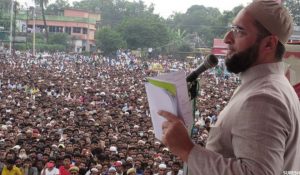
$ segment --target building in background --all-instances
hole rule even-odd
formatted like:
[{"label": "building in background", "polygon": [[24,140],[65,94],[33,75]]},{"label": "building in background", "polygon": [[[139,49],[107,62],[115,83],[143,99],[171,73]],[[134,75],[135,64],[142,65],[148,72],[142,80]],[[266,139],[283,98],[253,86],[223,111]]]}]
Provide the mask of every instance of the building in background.
[{"label": "building in background", "polygon": [[[84,10],[72,9],[64,9],[63,16],[59,16],[49,15],[46,16],[47,25],[49,34],[52,33],[61,33],[63,32],[69,34],[71,37],[72,43],[70,43],[73,52],[81,53],[87,51],[87,52],[95,50],[95,40],[96,26],[100,19],[100,14],[92,13]],[[27,24],[27,32],[33,32],[34,19],[27,19],[26,15],[23,15],[19,21],[20,32],[25,30]],[[45,30],[44,23],[41,15],[37,15],[35,22],[36,28],[35,32],[44,32]]]}]

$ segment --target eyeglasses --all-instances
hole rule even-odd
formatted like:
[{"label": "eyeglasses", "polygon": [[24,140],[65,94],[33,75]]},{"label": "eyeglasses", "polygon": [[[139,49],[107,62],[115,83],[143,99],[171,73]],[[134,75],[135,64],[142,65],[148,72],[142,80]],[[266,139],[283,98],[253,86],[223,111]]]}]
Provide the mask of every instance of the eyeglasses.
[{"label": "eyeglasses", "polygon": [[236,39],[236,37],[240,37],[246,34],[245,28],[244,30],[242,27],[235,25],[231,25],[228,32],[232,32],[233,35]]}]

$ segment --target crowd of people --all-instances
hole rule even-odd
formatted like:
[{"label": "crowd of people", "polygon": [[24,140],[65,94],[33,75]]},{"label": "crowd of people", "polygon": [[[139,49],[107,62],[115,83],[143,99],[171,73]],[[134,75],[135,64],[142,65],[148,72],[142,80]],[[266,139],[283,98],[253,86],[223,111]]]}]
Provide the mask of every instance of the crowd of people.
[{"label": "crowd of people", "polygon": [[[160,141],[155,139],[144,86],[145,77],[154,76],[161,72],[167,72],[177,69],[183,69],[188,73],[197,66],[198,62],[163,58],[157,59],[145,59],[121,56],[113,59],[100,56],[87,57],[80,55],[70,55],[63,53],[55,53],[50,55],[33,57],[27,53],[21,53],[14,58],[8,57],[0,60],[0,158],[0,170],[2,175],[58,175],[119,175],[123,174],[132,175],[149,175],[153,174],[166,175],[172,175],[183,174],[183,162],[169,151]],[[205,146],[206,140],[209,134],[210,126],[216,122],[218,114],[227,103],[239,82],[233,77],[223,76],[211,71],[200,76],[200,89],[195,112],[195,126],[192,132],[192,137],[195,143]],[[162,70],[158,71],[151,68],[156,64],[161,65]]]}]

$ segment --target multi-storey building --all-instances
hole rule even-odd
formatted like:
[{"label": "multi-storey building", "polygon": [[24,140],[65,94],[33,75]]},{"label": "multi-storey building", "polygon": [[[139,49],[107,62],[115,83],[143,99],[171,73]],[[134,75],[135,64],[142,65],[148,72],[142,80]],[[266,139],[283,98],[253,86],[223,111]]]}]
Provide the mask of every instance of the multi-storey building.
[{"label": "multi-storey building", "polygon": [[[65,9],[63,15],[64,16],[59,16],[47,15],[46,20],[49,33],[58,33],[63,32],[71,35],[72,43],[70,43],[72,46],[72,50],[75,52],[92,51],[95,47],[95,39],[96,25],[100,20],[100,14],[91,13],[87,11],[75,9]],[[43,32],[45,31],[44,27],[44,23],[41,15],[36,16],[35,24],[37,32]],[[25,23],[23,26],[27,24],[27,28],[33,30],[34,22],[33,18],[28,20],[24,20],[21,22]]]}]

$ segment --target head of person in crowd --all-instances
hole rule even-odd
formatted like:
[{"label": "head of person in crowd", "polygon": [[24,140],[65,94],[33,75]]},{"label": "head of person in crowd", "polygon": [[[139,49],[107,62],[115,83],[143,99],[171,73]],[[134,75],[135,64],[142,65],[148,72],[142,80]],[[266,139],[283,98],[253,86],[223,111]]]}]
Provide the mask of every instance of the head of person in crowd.
[{"label": "head of person in crowd", "polygon": [[16,156],[15,163],[16,167],[21,168],[23,164],[23,160],[21,158],[17,157]]},{"label": "head of person in crowd", "polygon": [[46,167],[50,172],[54,167],[55,169],[55,162],[51,161],[50,161],[46,163]]},{"label": "head of person in crowd", "polygon": [[71,175],[78,175],[79,173],[79,168],[77,166],[73,166],[68,169],[68,170],[70,174]]},{"label": "head of person in crowd", "polygon": [[117,161],[113,163],[113,165],[116,169],[118,174],[122,174],[124,170],[123,163],[121,161]]},{"label": "head of person in crowd", "polygon": [[5,160],[6,154],[6,150],[4,146],[1,146],[0,149],[0,161],[1,161]]},{"label": "head of person in crowd", "polygon": [[85,174],[88,168],[87,163],[84,161],[83,161],[79,163],[78,167],[80,171],[80,174]]},{"label": "head of person in crowd", "polygon": [[15,151],[14,151],[10,149],[6,154],[5,159],[10,160],[8,159],[15,160],[16,159],[16,155]]},{"label": "head of person in crowd", "polygon": [[179,171],[181,166],[180,162],[174,161],[176,162],[173,162],[171,166],[171,170],[172,174],[178,174]]},{"label": "head of person in crowd", "polygon": [[43,160],[36,160],[35,164],[36,168],[40,171],[43,169],[45,164],[44,164]]},{"label": "head of person in crowd", "polygon": [[108,173],[109,168],[109,164],[104,163],[103,165],[102,163],[102,168],[101,172],[105,174],[106,173]]},{"label": "head of person in crowd", "polygon": [[6,163],[6,166],[8,170],[12,170],[15,165],[15,160],[11,159],[7,159],[5,165]]},{"label": "head of person in crowd", "polygon": [[158,165],[158,175],[166,175],[167,171],[167,165],[163,163],[162,163]]},{"label": "head of person in crowd", "polygon": [[65,168],[70,168],[70,167],[72,163],[72,156],[70,155],[65,155],[63,160],[63,164]]},{"label": "head of person in crowd", "polygon": [[89,174],[94,175],[99,175],[100,173],[100,171],[96,168],[95,167],[90,170],[92,172]]},{"label": "head of person in crowd", "polygon": [[136,169],[135,168],[131,168],[127,170],[127,175],[136,175]]},{"label": "head of person in crowd", "polygon": [[110,167],[108,170],[108,175],[116,175],[117,171],[115,167]]},{"label": "head of person in crowd", "polygon": [[28,158],[28,156],[26,152],[25,148],[20,148],[19,151],[18,157],[19,157],[24,160],[24,159]]},{"label": "head of person in crowd", "polygon": [[146,167],[143,173],[145,174],[143,175],[153,175],[153,169],[149,167]]}]

